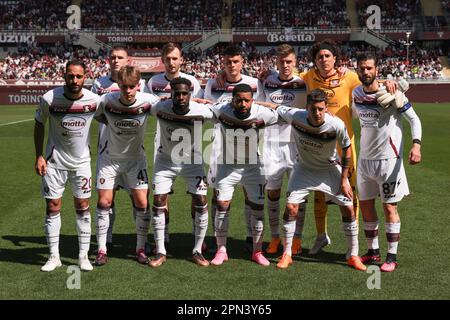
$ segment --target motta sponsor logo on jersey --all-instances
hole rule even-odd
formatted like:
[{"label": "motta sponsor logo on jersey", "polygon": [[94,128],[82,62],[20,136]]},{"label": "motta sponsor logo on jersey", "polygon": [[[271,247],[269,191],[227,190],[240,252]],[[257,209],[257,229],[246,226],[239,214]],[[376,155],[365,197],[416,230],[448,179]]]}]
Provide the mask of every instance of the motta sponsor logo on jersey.
[{"label": "motta sponsor logo on jersey", "polygon": [[284,103],[290,103],[294,101],[295,97],[295,96],[293,93],[289,92],[285,92],[283,93],[274,93],[270,95],[270,100],[275,103],[279,104]]},{"label": "motta sponsor logo on jersey", "polygon": [[120,119],[122,120],[118,120],[114,123],[117,128],[126,129],[131,128],[135,128],[140,126],[141,124],[139,120],[135,119]]},{"label": "motta sponsor logo on jersey", "polygon": [[66,117],[62,119],[61,126],[65,129],[66,129],[70,131],[77,131],[83,129],[86,125],[86,120],[80,117]]},{"label": "motta sponsor logo on jersey", "polygon": [[378,120],[380,116],[380,112],[376,110],[372,110],[370,109],[368,110],[360,110],[359,113],[359,118],[363,120],[363,121],[367,121],[370,122]]},{"label": "motta sponsor logo on jersey", "polygon": [[311,33],[303,33],[291,34],[287,34],[269,33],[267,36],[267,41],[270,42],[311,42],[315,41],[315,35]]},{"label": "motta sponsor logo on jersey", "polygon": [[313,147],[317,149],[319,149],[323,148],[323,145],[320,143],[315,142],[311,140],[304,139],[300,139],[299,142],[304,145],[307,146]]}]

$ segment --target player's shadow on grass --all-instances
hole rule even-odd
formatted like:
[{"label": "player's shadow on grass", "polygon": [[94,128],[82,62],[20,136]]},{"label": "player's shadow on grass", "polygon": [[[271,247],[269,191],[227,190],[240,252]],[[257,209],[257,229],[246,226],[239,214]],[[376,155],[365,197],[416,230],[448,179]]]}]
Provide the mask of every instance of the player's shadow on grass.
[{"label": "player's shadow on grass", "polygon": [[[49,254],[45,236],[29,236],[7,235],[2,237],[4,241],[9,241],[15,247],[9,248],[0,248],[0,261],[35,265],[43,265],[47,260]],[[170,244],[166,247],[168,259],[191,260],[194,243],[194,236],[190,233],[170,233]],[[135,259],[136,234],[120,234],[116,233],[113,238],[114,244],[114,248],[108,251],[108,256],[112,258],[125,259]],[[345,254],[325,251],[321,251],[316,255],[308,255],[308,248],[303,248],[303,253],[298,256],[294,256],[293,259],[305,263],[322,263],[346,265]],[[78,239],[77,235],[69,235],[61,234],[59,247],[61,259],[63,263],[68,264],[72,263],[74,259],[78,259]],[[227,251],[231,259],[238,259],[249,260],[251,255],[247,248],[246,240],[229,237],[227,243]],[[95,235],[93,235],[89,253],[92,261],[95,257],[94,253],[97,249],[97,245],[95,241]],[[273,263],[278,263],[277,259],[282,253],[281,249],[276,255],[264,254]],[[206,259],[211,260],[215,255],[208,250],[204,254]],[[211,236],[206,236],[206,242],[209,246],[213,239]],[[153,243],[153,234],[149,234],[149,242]],[[266,242],[263,246],[263,249],[267,246]]]},{"label": "player's shadow on grass", "polygon": [[[49,254],[49,250],[47,245],[45,236],[29,236],[7,235],[2,237],[3,240],[11,242],[14,247],[10,248],[0,248],[0,261],[5,262],[20,263],[30,265],[43,265],[47,261]],[[62,234],[60,237],[60,242],[59,249],[62,263],[73,263],[73,261],[67,261],[66,258],[74,259],[78,259],[78,235],[66,235]],[[37,248],[36,244],[39,245]]]}]

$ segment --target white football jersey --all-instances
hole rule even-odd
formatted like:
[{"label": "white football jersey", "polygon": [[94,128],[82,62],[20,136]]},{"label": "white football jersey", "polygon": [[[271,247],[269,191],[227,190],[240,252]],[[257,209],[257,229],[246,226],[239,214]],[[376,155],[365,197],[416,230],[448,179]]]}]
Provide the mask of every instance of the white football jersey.
[{"label": "white football jersey", "polygon": [[147,93],[137,92],[136,97],[136,101],[131,105],[125,105],[120,100],[120,92],[113,92],[102,96],[96,113],[96,117],[102,115],[106,117],[108,125],[108,129],[105,133],[106,139],[104,148],[108,148],[109,155],[111,159],[131,160],[139,158],[145,154],[143,145],[144,141],[144,134],[146,129],[147,121],[151,109],[159,100],[157,96]]},{"label": "white football jersey", "polygon": [[344,122],[338,118],[327,113],[325,114],[324,123],[317,127],[311,125],[307,119],[308,111],[282,106],[277,108],[278,115],[292,126],[292,134],[298,149],[301,163],[313,169],[327,169],[339,163],[336,147],[337,142],[342,149],[349,147],[351,144]]},{"label": "white football jersey", "polygon": [[151,112],[157,119],[160,132],[160,139],[159,144],[155,153],[160,153],[169,158],[174,162],[179,164],[183,158],[183,162],[188,163],[202,164],[202,140],[203,136],[202,125],[205,120],[211,120],[213,117],[213,113],[207,105],[190,101],[189,106],[189,112],[183,115],[176,114],[173,110],[172,99],[167,100],[161,101],[152,108]]},{"label": "white football jersey", "polygon": [[[170,80],[166,77],[165,73],[161,73],[151,77],[148,81],[145,88],[145,92],[151,93],[160,97],[166,97],[170,98],[171,94]],[[189,80],[192,84],[191,89],[191,98],[202,98],[203,94],[203,91],[199,82],[194,76],[180,72],[179,75],[181,78],[185,78]]]},{"label": "white football jersey", "polygon": [[259,146],[262,130],[267,126],[277,123],[278,119],[277,113],[273,110],[254,103],[251,105],[250,114],[246,119],[239,119],[235,114],[234,108],[231,103],[218,103],[210,107],[215,115],[216,120],[218,124],[217,128],[221,135],[220,141],[222,141],[222,145],[218,157],[218,163],[233,164],[255,164],[260,163],[259,154]]},{"label": "white football jersey", "polygon": [[[101,96],[102,95],[108,93],[120,91],[120,89],[118,85],[118,83],[111,79],[111,75],[107,75],[96,79],[93,83],[92,88],[91,86],[91,91]],[[145,88],[145,80],[141,78],[140,83],[140,91],[143,92]]]},{"label": "white football jersey", "polygon": [[[306,84],[300,77],[296,76],[286,81],[280,80],[278,72],[272,72],[262,84],[263,88],[264,101],[286,106],[304,109],[306,104]],[[285,123],[269,127],[265,130],[265,139],[269,141],[289,142],[292,141],[291,134],[291,126]]]},{"label": "white football jersey", "polygon": [[211,101],[215,103],[226,103],[231,102],[232,98],[232,92],[235,86],[239,84],[248,84],[252,88],[254,100],[262,100],[262,91],[258,79],[242,74],[241,77],[242,77],[240,81],[234,83],[226,82],[223,87],[218,86],[216,82],[216,78],[210,79],[208,81],[205,88],[204,98]]},{"label": "white football jersey", "polygon": [[[119,92],[120,89],[116,81],[112,80],[111,75],[108,75],[97,78],[92,84],[91,91],[101,96],[104,94],[114,92]],[[99,155],[107,152],[105,144],[107,138],[105,133],[108,128],[105,124],[99,122],[98,133],[98,146],[97,151]],[[145,88],[145,80],[141,78],[140,83],[140,91],[143,92]]]},{"label": "white football jersey", "polygon": [[376,160],[395,158],[401,157],[403,153],[402,114],[412,107],[408,102],[401,110],[394,107],[383,108],[377,103],[377,99],[375,93],[371,94],[365,93],[362,85],[353,90],[352,111],[358,118],[360,122],[361,130],[360,147],[359,158],[363,159]]},{"label": "white football jersey", "polygon": [[90,155],[89,144],[90,138],[89,131],[91,123],[97,108],[100,97],[86,89],[82,89],[83,96],[76,100],[71,100],[64,95],[64,87],[59,87],[44,94],[36,111],[35,116],[36,121],[45,124],[49,119],[49,130],[46,148],[46,158],[48,165],[59,169],[74,170],[86,166],[90,166]]}]

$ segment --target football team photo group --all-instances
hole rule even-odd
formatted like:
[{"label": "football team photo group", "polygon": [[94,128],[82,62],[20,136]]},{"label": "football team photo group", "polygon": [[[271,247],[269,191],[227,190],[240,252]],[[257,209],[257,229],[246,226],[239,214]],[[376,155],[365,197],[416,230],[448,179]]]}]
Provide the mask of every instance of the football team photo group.
[{"label": "football team photo group", "polygon": [[0,141],[3,151],[0,215],[0,265],[2,289],[0,299],[293,300],[328,299],[449,299],[448,253],[448,171],[450,104],[449,1],[303,1],[128,1],[51,1],[38,5],[28,0],[0,1]]}]

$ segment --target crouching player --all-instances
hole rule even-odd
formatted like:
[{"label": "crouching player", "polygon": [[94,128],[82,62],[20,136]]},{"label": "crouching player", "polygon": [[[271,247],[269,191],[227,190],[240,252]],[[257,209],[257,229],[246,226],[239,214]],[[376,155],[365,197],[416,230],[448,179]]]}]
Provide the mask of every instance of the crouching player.
[{"label": "crouching player", "polygon": [[[362,271],[367,269],[358,255],[358,225],[356,221],[353,205],[353,193],[347,177],[351,158],[351,144],[343,121],[327,113],[327,95],[322,89],[315,89],[307,97],[306,111],[282,106],[276,108],[280,117],[292,126],[292,131],[299,153],[299,160],[294,166],[293,172],[289,180],[287,204],[283,218],[284,222],[283,231],[285,242],[283,255],[277,265],[278,268],[285,269],[292,263],[292,242],[295,230],[299,204],[304,202],[310,191],[323,191],[329,200],[339,205],[342,216],[343,228],[348,244],[348,249],[346,257],[348,265]],[[342,164],[339,163],[336,147],[336,143],[343,149]]]}]

